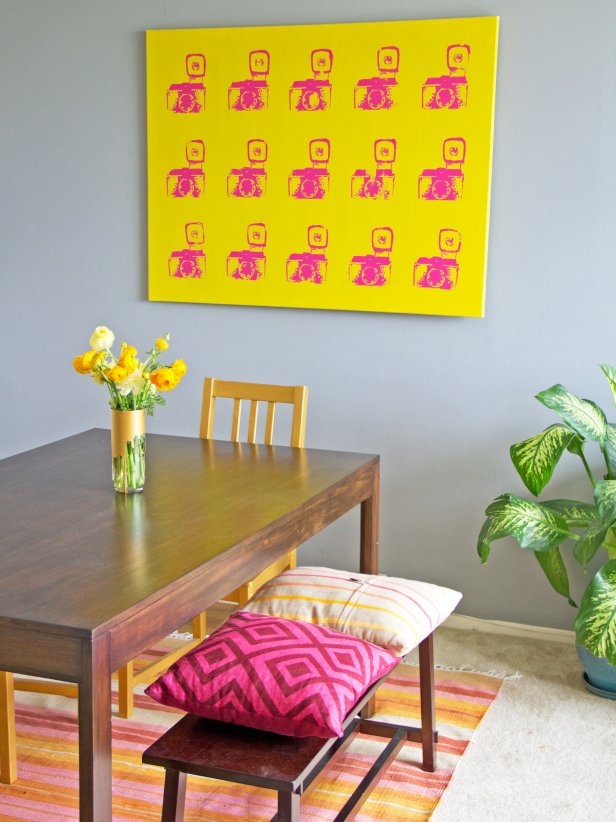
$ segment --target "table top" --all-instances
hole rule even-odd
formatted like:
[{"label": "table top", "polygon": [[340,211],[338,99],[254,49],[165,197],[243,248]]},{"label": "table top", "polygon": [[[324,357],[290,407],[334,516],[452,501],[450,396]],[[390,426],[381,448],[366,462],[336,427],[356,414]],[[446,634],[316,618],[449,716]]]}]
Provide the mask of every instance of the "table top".
[{"label": "table top", "polygon": [[127,496],[114,492],[111,478],[110,431],[94,429],[0,461],[0,628],[3,621],[50,626],[62,632],[87,634],[153,598],[168,585],[203,572],[204,563],[215,562],[218,556],[269,529],[273,522],[282,521],[312,499],[333,492],[353,474],[376,464],[379,456],[312,449],[240,444],[225,441],[147,434],[146,485],[143,493]]}]

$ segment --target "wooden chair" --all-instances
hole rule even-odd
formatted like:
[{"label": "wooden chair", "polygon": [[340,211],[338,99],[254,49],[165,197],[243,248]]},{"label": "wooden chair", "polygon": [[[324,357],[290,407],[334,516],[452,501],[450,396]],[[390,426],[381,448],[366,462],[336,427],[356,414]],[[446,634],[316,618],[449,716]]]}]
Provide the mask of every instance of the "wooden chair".
[{"label": "wooden chair", "polygon": [[[257,440],[259,403],[267,403],[263,440],[264,445],[272,445],[277,404],[287,404],[293,407],[290,440],[291,447],[303,447],[304,441],[308,390],[306,386],[288,386],[226,381],[206,378],[204,383],[200,430],[200,437],[206,439],[213,437],[216,402],[217,398],[234,400],[230,440],[239,443],[242,406],[242,401],[249,401],[250,407],[246,436],[243,440],[254,445]],[[206,616],[203,612],[192,619],[193,639],[172,652],[158,658],[150,664],[136,672],[132,661],[118,671],[118,711],[120,716],[126,718],[131,716],[133,708],[133,690],[136,685],[151,682],[181,656],[206,638]],[[284,557],[273,564],[255,578],[248,581],[225,597],[242,607],[259,587],[273,577],[296,564],[296,551],[292,550]]]}]

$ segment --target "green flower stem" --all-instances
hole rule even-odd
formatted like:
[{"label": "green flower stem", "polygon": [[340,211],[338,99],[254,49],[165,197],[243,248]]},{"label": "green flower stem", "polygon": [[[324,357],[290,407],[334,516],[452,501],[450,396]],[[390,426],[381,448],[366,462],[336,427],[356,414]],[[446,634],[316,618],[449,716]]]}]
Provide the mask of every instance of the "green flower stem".
[{"label": "green flower stem", "polygon": [[120,492],[129,493],[141,490],[145,483],[145,434],[135,436],[132,442],[126,441],[125,456],[118,456],[113,458],[113,481],[115,489]]}]

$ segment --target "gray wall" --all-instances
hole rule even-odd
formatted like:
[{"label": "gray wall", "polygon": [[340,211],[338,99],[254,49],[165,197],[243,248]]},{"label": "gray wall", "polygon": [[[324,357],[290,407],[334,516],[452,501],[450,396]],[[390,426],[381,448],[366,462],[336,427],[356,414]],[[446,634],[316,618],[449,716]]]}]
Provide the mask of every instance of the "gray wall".
[{"label": "gray wall", "polygon": [[[0,277],[1,303],[0,456],[6,456],[92,427],[108,425],[105,393],[73,372],[69,360],[85,348],[92,327],[104,323],[142,347],[166,328],[173,333],[173,355],[185,357],[191,369],[182,386],[149,424],[150,432],[196,434],[201,378],[206,374],[261,381],[303,383],[310,385],[308,446],[381,453],[382,457],[381,570],[455,586],[464,592],[462,614],[570,628],[573,612],[546,584],[533,557],[507,543],[498,544],[488,567],[480,568],[474,548],[485,506],[498,492],[523,490],[507,458],[509,445],[546,427],[553,418],[532,396],[557,381],[610,407],[612,402],[596,363],[616,360],[613,328],[616,282],[611,254],[616,154],[616,70],[613,45],[616,5],[612,0],[508,0],[381,0],[314,0],[308,5],[283,0],[176,0],[172,3],[161,0],[0,0],[1,151]],[[501,15],[488,284],[485,320],[177,304],[146,302],[145,29],[357,21],[485,15]],[[303,560],[354,566],[358,518],[354,514],[307,547]],[[571,456],[559,469],[553,496],[587,493]]]}]

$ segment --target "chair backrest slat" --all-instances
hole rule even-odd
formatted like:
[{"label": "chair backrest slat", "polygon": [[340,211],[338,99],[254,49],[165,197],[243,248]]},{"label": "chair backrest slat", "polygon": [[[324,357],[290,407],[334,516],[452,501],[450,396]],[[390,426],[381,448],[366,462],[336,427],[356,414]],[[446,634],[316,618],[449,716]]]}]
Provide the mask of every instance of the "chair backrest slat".
[{"label": "chair backrest slat", "polygon": [[232,424],[230,440],[234,442],[239,442],[239,436],[241,416],[241,399],[234,399],[234,406]]},{"label": "chair backrest slat", "polygon": [[240,442],[241,400],[250,401],[250,407],[247,436],[247,442],[255,444],[257,436],[258,406],[260,402],[267,402],[267,412],[264,435],[264,444],[271,445],[273,441],[275,414],[277,402],[293,406],[290,443],[293,447],[304,447],[308,390],[306,386],[288,386],[218,380],[207,377],[204,382],[202,411],[200,429],[200,437],[207,439],[213,438],[215,408],[217,398],[226,398],[234,400],[230,440],[234,442]]},{"label": "chair backrest slat", "polygon": [[269,445],[273,445],[273,434],[276,406],[275,402],[268,402],[266,422],[264,438],[264,444]]},{"label": "chair backrest slat", "polygon": [[247,442],[253,445],[256,441],[256,435],[258,412],[258,401],[254,400],[251,400],[250,405],[250,412],[247,436]]}]

